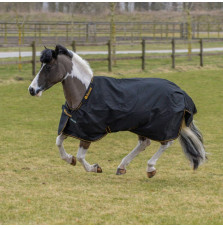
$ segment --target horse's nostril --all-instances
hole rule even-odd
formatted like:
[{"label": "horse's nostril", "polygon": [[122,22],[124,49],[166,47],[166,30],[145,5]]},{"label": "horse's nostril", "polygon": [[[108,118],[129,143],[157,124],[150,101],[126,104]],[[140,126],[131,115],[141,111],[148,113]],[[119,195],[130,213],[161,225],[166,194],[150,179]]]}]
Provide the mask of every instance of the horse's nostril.
[{"label": "horse's nostril", "polygon": [[35,94],[35,90],[31,87],[29,87],[29,91],[32,96],[36,95]]}]

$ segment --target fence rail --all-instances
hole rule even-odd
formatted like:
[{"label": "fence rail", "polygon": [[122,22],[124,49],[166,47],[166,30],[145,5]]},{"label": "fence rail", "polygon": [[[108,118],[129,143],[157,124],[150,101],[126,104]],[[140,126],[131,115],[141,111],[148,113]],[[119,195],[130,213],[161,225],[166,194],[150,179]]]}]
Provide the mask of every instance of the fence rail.
[{"label": "fence rail", "polygon": [[[153,44],[162,43],[162,44],[165,42],[153,42],[142,39],[141,42],[133,43],[128,43],[130,42],[124,43],[116,43],[116,46],[121,45],[141,45],[141,54],[138,56],[129,56],[117,57],[117,55],[114,57],[112,54],[112,45],[111,41],[98,43],[97,46],[107,46],[108,53],[106,58],[86,58],[87,61],[107,61],[108,63],[108,71],[112,72],[112,63],[113,59],[122,61],[123,60],[140,60],[142,61],[141,65],[141,69],[144,70],[146,69],[146,60],[149,59],[162,59],[167,58],[171,59],[172,68],[176,68],[176,58],[186,57],[191,56],[198,56],[200,60],[199,64],[202,68],[204,65],[203,57],[205,56],[209,56],[222,55],[223,57],[223,52],[211,53],[204,53],[204,49],[203,46],[204,40],[200,39],[193,42],[199,44],[199,53],[176,54],[176,43],[181,44],[182,43],[173,38],[171,41],[165,41],[166,44],[170,44],[171,46],[171,54],[163,55],[149,55],[149,57],[146,53],[146,50],[148,46]],[[4,61],[0,62],[0,65],[21,64],[32,64],[32,75],[36,75],[36,46],[38,46],[34,40],[31,45],[23,45],[19,46],[27,47],[31,47],[32,49],[32,60],[22,61]],[[72,50],[76,52],[77,46],[95,46],[95,43],[89,44],[79,43],[75,41],[73,41],[70,45],[72,46]],[[11,47],[11,45],[0,45],[0,47]],[[184,43],[191,43],[188,41],[184,41]]]},{"label": "fence rail", "polygon": [[[0,39],[1,43],[16,43],[19,36],[21,36],[21,41],[24,43],[30,42],[34,40],[41,43],[44,42],[64,42],[69,43],[73,40],[80,41],[107,41],[110,36],[110,22],[36,22],[29,22],[20,23],[8,22],[0,22]],[[173,38],[186,39],[187,35],[188,27],[187,23],[175,22],[115,22],[116,34],[117,40],[131,40],[152,39],[171,39]],[[193,22],[191,26],[193,38],[223,38],[223,25],[221,22],[217,23],[211,23]]]}]

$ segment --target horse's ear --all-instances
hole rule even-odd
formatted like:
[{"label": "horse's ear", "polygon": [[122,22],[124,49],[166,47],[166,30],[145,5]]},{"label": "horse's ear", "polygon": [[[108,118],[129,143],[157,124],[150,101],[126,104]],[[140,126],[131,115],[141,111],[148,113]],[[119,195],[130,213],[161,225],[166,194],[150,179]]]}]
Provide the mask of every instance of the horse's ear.
[{"label": "horse's ear", "polygon": [[56,45],[55,50],[56,55],[62,54],[66,53],[67,49],[61,45]]},{"label": "horse's ear", "polygon": [[55,49],[55,53],[57,57],[59,54],[63,54],[68,56],[68,57],[72,58],[72,54],[64,47],[61,45],[56,45]]},{"label": "horse's ear", "polygon": [[52,56],[55,60],[57,57],[57,55],[55,51],[53,49],[52,52]]}]

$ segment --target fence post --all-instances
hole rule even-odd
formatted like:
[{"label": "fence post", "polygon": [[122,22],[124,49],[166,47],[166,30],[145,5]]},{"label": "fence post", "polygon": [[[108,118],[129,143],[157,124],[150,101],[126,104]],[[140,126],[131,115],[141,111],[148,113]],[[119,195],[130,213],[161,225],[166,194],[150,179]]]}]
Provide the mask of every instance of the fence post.
[{"label": "fence post", "polygon": [[70,25],[66,24],[66,42],[68,42],[69,33],[68,26]]},{"label": "fence post", "polygon": [[5,34],[4,39],[5,44],[7,44],[7,24],[5,22],[4,26],[4,30]]},{"label": "fence post", "polygon": [[138,25],[139,32],[140,34],[140,38],[142,38],[142,24],[141,23],[136,25]]},{"label": "fence post", "polygon": [[71,43],[72,49],[75,53],[76,51],[76,41],[72,41],[72,45]]},{"label": "fence post", "polygon": [[173,25],[173,29],[172,27],[173,30],[172,37],[175,38],[175,22]]},{"label": "fence post", "polygon": [[36,22],[34,26],[34,30],[35,42],[36,40],[36,35],[37,33]]},{"label": "fence post", "polygon": [[41,39],[42,35],[41,33],[42,33],[41,29],[42,31],[41,24],[39,24],[39,42],[41,42],[42,37]]},{"label": "fence post", "polygon": [[183,39],[184,39],[184,23],[181,23],[180,26],[180,38]]},{"label": "fence post", "polygon": [[218,38],[220,38],[220,24],[218,22]]},{"label": "fence post", "polygon": [[172,42],[172,56],[171,54],[172,62],[172,67],[174,70],[175,66],[175,40],[173,37],[171,44]]},{"label": "fence post", "polygon": [[200,23],[198,21],[197,26],[197,38],[199,38],[200,34],[199,36],[200,28]]},{"label": "fence post", "polygon": [[168,39],[169,27],[167,22],[166,25],[166,39]]},{"label": "fence post", "polygon": [[32,75],[35,76],[36,74],[36,48],[35,41],[33,41],[31,45],[32,47]]},{"label": "fence post", "polygon": [[161,33],[160,32],[161,38],[162,40],[163,36],[163,29],[162,24],[160,24],[161,28],[160,26],[160,31]]},{"label": "fence post", "polygon": [[78,36],[80,40],[81,34],[81,24],[79,24],[78,27]]},{"label": "fence post", "polygon": [[155,39],[156,35],[156,24],[154,22],[153,27],[153,39]]},{"label": "fence post", "polygon": [[107,46],[108,44],[108,71],[111,72],[112,72],[112,59],[111,46],[111,42],[109,39]]},{"label": "fence post", "polygon": [[89,24],[87,22],[86,27],[86,42],[88,42],[89,34]]},{"label": "fence post", "polygon": [[208,31],[208,40],[210,37],[210,23],[208,21],[208,29],[207,27]]},{"label": "fence post", "polygon": [[145,55],[146,43],[144,38],[142,41],[142,70],[145,70],[145,58],[146,60]]},{"label": "fence post", "polygon": [[200,66],[203,67],[203,39],[200,39],[199,43],[200,41],[200,55],[199,53],[200,57]]}]

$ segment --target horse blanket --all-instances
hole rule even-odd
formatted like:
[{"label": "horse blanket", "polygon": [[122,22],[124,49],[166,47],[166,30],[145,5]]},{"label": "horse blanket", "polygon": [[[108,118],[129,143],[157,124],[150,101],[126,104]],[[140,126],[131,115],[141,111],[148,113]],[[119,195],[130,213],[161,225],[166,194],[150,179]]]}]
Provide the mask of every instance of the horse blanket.
[{"label": "horse blanket", "polygon": [[62,132],[66,135],[74,137],[84,141],[92,142],[100,139],[108,133],[122,131],[129,131],[156,141],[167,141],[172,140],[178,137],[184,117],[187,127],[192,122],[193,116],[197,111],[195,105],[189,96],[175,84],[167,80],[155,78],[146,78],[118,79],[101,76],[95,76],[89,86],[78,108],[74,110],[69,109],[66,103],[62,108],[62,112],[58,130],[58,135]]}]

